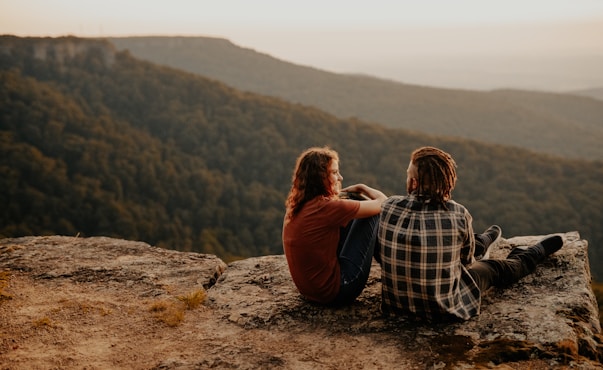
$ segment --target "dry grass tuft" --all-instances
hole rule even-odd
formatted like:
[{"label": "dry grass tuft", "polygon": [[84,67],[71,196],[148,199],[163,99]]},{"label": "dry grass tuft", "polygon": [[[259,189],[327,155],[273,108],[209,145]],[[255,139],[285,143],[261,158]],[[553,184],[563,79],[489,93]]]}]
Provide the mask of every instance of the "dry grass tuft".
[{"label": "dry grass tuft", "polygon": [[45,327],[54,328],[57,326],[51,319],[47,317],[44,317],[34,321],[34,326],[39,327]]},{"label": "dry grass tuft", "polygon": [[111,309],[106,307],[104,302],[97,301],[89,302],[82,302],[74,300],[68,299],[58,299],[59,306],[52,308],[50,312],[54,314],[60,314],[67,311],[81,313],[86,315],[91,314],[98,314],[102,316],[106,316],[112,314],[113,312]]},{"label": "dry grass tuft", "polygon": [[179,296],[176,298],[185,304],[187,309],[192,309],[196,308],[205,301],[206,297],[206,293],[204,289],[200,289],[183,296]]},{"label": "dry grass tuft", "polygon": [[183,321],[184,317],[185,305],[180,302],[177,302],[164,300],[156,302],[151,305],[150,310],[155,318],[160,321],[171,327],[177,326]]},{"label": "dry grass tuft", "polygon": [[207,296],[205,290],[199,289],[185,295],[177,296],[175,301],[173,300],[163,300],[152,303],[149,310],[151,311],[156,319],[163,322],[169,326],[174,327],[180,324],[184,319],[184,314],[185,310],[191,310],[196,308],[204,302]]}]

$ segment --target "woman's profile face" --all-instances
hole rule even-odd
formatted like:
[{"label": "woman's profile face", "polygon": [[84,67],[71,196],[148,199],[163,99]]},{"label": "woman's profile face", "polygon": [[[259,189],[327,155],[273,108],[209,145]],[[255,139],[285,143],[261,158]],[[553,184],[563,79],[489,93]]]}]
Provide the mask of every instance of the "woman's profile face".
[{"label": "woman's profile face", "polygon": [[330,165],[329,168],[329,174],[328,178],[332,188],[333,194],[337,194],[340,192],[343,179],[343,178],[339,171],[339,164],[337,160],[332,160]]}]

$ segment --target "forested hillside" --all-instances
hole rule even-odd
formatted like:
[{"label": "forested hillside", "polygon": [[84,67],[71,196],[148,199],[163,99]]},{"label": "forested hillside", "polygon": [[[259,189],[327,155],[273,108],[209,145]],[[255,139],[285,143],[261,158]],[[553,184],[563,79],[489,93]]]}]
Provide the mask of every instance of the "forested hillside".
[{"label": "forested hillside", "polygon": [[577,95],[507,90],[486,92],[435,88],[405,84],[366,76],[337,74],[297,65],[245,48],[239,47],[224,39],[201,37],[131,37],[110,39],[119,49],[128,49],[134,56],[222,81],[233,87],[317,107],[338,117],[353,117],[370,122],[377,122],[389,127],[409,129],[444,136],[454,136],[520,147],[569,158],[594,159],[603,160],[603,151],[600,144],[603,140],[603,101]]},{"label": "forested hillside", "polygon": [[471,209],[478,231],[493,223],[501,224],[505,236],[546,234],[576,230],[591,243],[591,263],[595,276],[603,272],[600,248],[603,243],[603,169],[602,162],[564,159],[510,147],[489,145],[474,141],[444,138],[347,119],[340,119],[317,109],[272,98],[239,91],[213,80],[135,59],[128,52],[118,51],[108,42],[72,38],[44,39],[7,37],[0,37],[0,202],[0,236],[61,234],[66,235],[104,235],[148,242],[166,248],[213,253],[227,259],[282,252],[280,234],[285,200],[296,156],[308,146],[328,145],[339,151],[344,184],[363,182],[392,194],[404,192],[405,171],[410,152],[420,145],[436,145],[452,153],[458,162],[459,181],[453,197]]}]

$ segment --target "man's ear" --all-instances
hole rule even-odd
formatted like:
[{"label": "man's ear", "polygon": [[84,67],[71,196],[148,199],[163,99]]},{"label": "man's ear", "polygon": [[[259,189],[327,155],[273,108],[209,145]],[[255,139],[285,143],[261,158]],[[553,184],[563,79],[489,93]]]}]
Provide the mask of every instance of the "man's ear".
[{"label": "man's ear", "polygon": [[411,178],[410,184],[411,186],[411,190],[413,191],[417,189],[418,187],[418,180],[415,178]]}]

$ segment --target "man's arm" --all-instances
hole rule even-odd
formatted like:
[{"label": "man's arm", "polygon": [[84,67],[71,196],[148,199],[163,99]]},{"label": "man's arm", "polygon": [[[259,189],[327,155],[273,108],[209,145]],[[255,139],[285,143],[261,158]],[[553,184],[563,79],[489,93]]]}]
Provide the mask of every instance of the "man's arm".
[{"label": "man's arm", "polygon": [[464,230],[465,236],[462,249],[461,247],[461,262],[465,267],[475,262],[474,254],[475,250],[475,236],[473,231],[472,222],[472,217],[466,209],[465,221],[466,225]]}]

